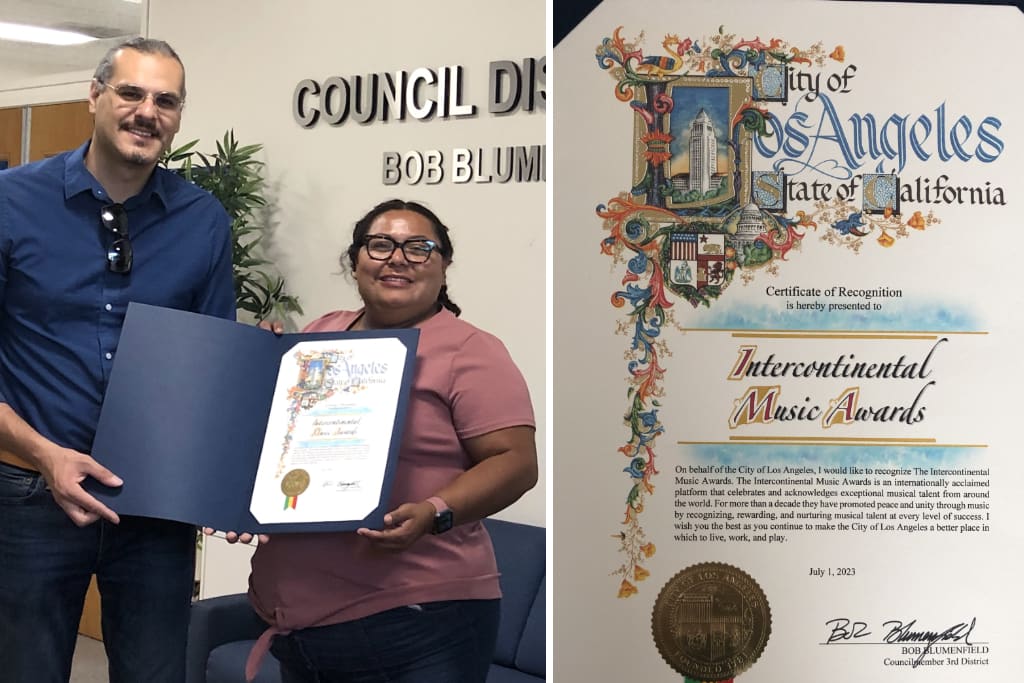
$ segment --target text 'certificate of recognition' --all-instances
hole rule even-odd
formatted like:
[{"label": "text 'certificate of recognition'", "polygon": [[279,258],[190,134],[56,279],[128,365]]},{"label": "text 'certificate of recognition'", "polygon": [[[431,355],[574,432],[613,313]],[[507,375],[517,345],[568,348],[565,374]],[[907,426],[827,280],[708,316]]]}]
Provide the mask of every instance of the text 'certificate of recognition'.
[{"label": "text 'certificate of recognition'", "polygon": [[261,524],[361,519],[378,505],[384,480],[407,349],[398,339],[388,338],[304,342],[296,345],[281,361],[249,511]]}]

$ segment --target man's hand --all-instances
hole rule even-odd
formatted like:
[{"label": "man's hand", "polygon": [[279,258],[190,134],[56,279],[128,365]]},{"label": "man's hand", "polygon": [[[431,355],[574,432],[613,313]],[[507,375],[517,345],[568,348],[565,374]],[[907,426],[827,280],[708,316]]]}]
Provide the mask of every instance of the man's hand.
[{"label": "man's hand", "polygon": [[120,521],[116,513],[84,490],[80,484],[89,476],[105,485],[118,488],[124,483],[118,476],[100,464],[90,456],[71,449],[58,446],[54,444],[45,455],[38,458],[42,473],[56,502],[77,526],[83,527],[93,523],[102,518],[116,524]]}]

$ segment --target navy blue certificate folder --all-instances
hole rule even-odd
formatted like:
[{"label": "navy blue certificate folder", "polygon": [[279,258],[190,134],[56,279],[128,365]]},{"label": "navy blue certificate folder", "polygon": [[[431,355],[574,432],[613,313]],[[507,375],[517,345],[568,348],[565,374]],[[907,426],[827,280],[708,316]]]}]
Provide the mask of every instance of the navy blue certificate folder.
[{"label": "navy blue certificate folder", "polygon": [[[129,306],[96,433],[92,455],[124,480],[122,488],[108,488],[90,478],[83,485],[119,515],[135,515],[175,520],[227,531],[268,533],[353,530],[360,527],[381,528],[396,465],[412,378],[419,332],[415,329],[277,335],[250,325],[164,308],[134,303]],[[249,509],[281,359],[297,342],[366,337],[397,338],[407,350],[379,505],[365,518],[297,523],[258,524]]]}]

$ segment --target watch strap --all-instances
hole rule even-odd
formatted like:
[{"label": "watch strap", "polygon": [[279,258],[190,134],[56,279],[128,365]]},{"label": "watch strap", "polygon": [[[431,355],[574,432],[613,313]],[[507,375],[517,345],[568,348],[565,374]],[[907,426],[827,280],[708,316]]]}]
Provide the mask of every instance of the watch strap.
[{"label": "watch strap", "polygon": [[425,500],[429,503],[435,508],[435,515],[440,514],[449,510],[450,508],[444,500],[438,496],[432,496]]},{"label": "watch strap", "polygon": [[441,534],[451,529],[453,525],[453,513],[445,501],[436,495],[427,499],[427,502],[435,508],[435,514],[433,520],[431,533],[435,535]]}]

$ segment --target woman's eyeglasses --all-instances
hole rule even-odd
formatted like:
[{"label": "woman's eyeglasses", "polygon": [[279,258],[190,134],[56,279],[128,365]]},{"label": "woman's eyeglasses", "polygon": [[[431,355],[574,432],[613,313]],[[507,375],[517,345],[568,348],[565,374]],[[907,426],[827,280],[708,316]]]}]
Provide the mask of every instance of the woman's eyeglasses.
[{"label": "woman's eyeglasses", "polygon": [[166,91],[160,92],[150,92],[136,85],[128,84],[111,85],[102,81],[96,81],[101,85],[111,89],[124,103],[134,106],[141,105],[147,98],[151,97],[156,108],[165,113],[176,113],[180,111],[184,103],[182,97],[175,93]]},{"label": "woman's eyeglasses", "polygon": [[117,236],[107,250],[107,260],[108,268],[112,273],[127,274],[131,271],[133,259],[133,249],[129,239],[127,214],[123,206],[118,203],[105,205],[100,211],[100,219],[102,226]]},{"label": "woman's eyeglasses", "polygon": [[423,263],[427,261],[433,252],[439,248],[438,244],[432,240],[421,238],[413,238],[400,243],[386,235],[369,235],[364,238],[363,243],[370,258],[374,260],[383,261],[390,259],[396,248],[400,248],[406,260],[411,263]]}]

